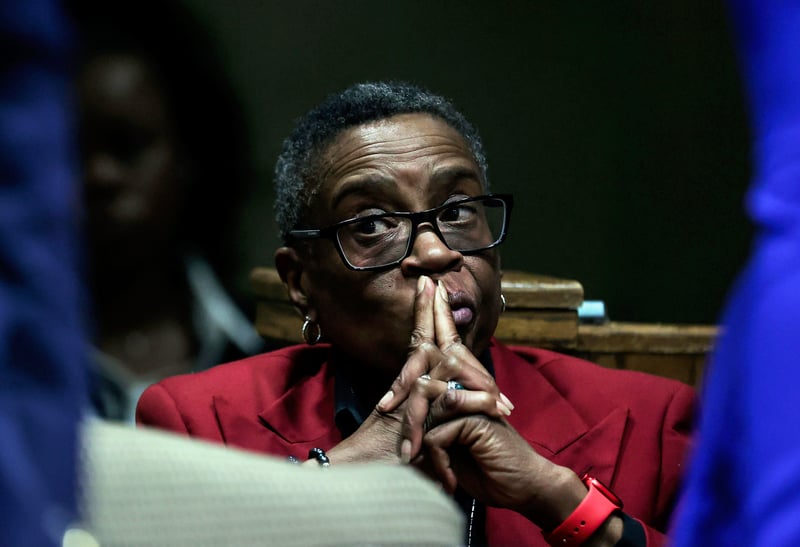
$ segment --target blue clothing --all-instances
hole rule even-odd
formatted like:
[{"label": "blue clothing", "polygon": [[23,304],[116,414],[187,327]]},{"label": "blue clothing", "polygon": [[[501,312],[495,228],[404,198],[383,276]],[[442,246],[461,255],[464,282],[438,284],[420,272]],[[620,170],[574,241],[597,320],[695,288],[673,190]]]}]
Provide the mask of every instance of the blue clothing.
[{"label": "blue clothing", "polygon": [[740,0],[731,4],[751,107],[751,117],[755,140],[755,176],[747,198],[747,210],[758,231],[754,250],[732,293],[722,323],[724,330],[705,379],[698,441],[673,529],[674,544],[680,546],[736,545],[765,546],[800,545],[800,390],[797,385],[800,368],[800,1]]},{"label": "blue clothing", "polygon": [[68,40],[64,18],[55,1],[42,0],[0,1],[0,210],[0,494],[3,509],[0,513],[0,545],[60,545],[66,524],[76,517],[75,489],[77,450],[76,427],[85,403],[84,331],[80,315],[82,292],[79,285],[76,218],[77,190],[75,186],[68,99],[69,75],[65,53]]}]

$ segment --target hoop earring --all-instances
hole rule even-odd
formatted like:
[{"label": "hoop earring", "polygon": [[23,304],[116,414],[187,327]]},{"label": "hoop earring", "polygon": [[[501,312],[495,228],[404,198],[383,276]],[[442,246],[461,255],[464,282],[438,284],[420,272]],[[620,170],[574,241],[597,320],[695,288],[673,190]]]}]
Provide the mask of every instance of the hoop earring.
[{"label": "hoop earring", "polygon": [[[308,316],[305,316],[301,332],[303,338],[308,345],[314,345],[320,341],[321,337],[321,327]],[[312,337],[312,332],[315,333]]]},{"label": "hoop earring", "polygon": [[505,312],[506,310],[506,300],[503,294],[501,293],[500,297],[501,303],[501,314]]}]

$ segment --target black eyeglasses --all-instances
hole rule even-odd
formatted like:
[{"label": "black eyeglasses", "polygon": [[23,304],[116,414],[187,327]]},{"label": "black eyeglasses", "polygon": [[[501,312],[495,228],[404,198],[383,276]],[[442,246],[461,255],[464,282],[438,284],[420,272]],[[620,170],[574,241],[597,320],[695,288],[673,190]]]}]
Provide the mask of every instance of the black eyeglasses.
[{"label": "black eyeglasses", "polygon": [[429,210],[418,212],[392,212],[353,218],[319,229],[293,230],[288,233],[289,238],[300,240],[327,238],[333,241],[344,263],[353,270],[377,270],[391,267],[399,263],[411,254],[419,223],[429,223],[439,238],[452,250],[465,254],[472,254],[492,248],[502,243],[507,234],[514,197],[508,194],[490,194],[449,202]]}]

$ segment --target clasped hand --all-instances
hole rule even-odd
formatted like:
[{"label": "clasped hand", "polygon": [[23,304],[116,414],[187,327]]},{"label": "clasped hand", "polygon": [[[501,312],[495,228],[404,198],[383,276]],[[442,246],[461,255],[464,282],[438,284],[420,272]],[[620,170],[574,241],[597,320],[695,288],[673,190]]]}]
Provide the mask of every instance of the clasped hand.
[{"label": "clasped hand", "polygon": [[[457,485],[486,504],[518,511],[540,525],[548,527],[559,523],[563,511],[549,504],[549,497],[568,481],[577,479],[571,471],[556,465],[537,454],[505,419],[515,408],[510,400],[501,393],[493,378],[469,349],[463,344],[455,325],[445,286],[422,275],[419,282],[414,309],[415,318],[408,359],[390,392],[378,405],[377,412],[390,413],[404,405],[399,449],[401,461],[410,462],[439,482],[449,492],[454,492]],[[448,380],[458,381],[465,389],[448,389]]]},{"label": "clasped hand", "polygon": [[[515,510],[545,530],[553,528],[576,507],[586,490],[574,472],[551,462],[537,453],[505,419],[515,408],[507,397],[501,393],[493,378],[469,349],[463,344],[455,324],[444,285],[422,275],[418,284],[414,307],[414,323],[407,360],[391,388],[357,431],[328,452],[332,462],[399,461],[413,464],[452,493],[458,486],[487,505]],[[465,389],[448,389],[449,380],[457,381]]]}]

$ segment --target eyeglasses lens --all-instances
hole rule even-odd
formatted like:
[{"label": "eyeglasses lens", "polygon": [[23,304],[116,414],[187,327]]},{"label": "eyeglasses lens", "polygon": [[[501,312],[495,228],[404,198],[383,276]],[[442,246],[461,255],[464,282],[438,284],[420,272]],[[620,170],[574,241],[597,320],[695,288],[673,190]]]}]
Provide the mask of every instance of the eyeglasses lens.
[{"label": "eyeglasses lens", "polygon": [[[337,238],[344,254],[352,266],[359,268],[370,268],[384,266],[402,259],[406,254],[410,243],[409,239],[413,230],[413,220],[407,216],[386,214],[366,217],[362,220],[341,226],[337,233]],[[438,229],[444,241],[449,248],[462,252],[472,252],[488,248],[497,243],[502,236],[506,213],[505,203],[501,199],[488,197],[478,200],[469,200],[444,205],[436,210],[436,221]]]}]

